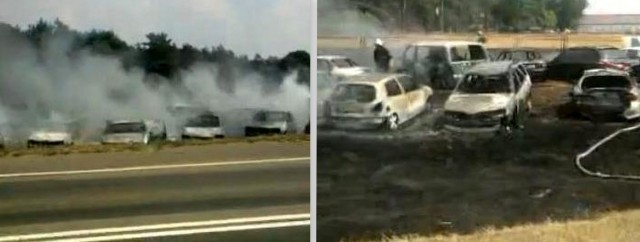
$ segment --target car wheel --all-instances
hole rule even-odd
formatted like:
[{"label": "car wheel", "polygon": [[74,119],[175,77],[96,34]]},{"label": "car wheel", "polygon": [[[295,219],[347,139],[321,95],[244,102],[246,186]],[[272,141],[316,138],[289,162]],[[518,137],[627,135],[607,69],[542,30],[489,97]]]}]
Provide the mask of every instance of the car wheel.
[{"label": "car wheel", "polygon": [[427,113],[432,113],[433,111],[433,104],[431,100],[433,99],[430,97],[426,99],[425,104],[424,112]]},{"label": "car wheel", "polygon": [[518,108],[517,108],[514,113],[512,118],[511,123],[512,128],[516,130],[520,129],[524,129],[523,120],[520,119],[523,117],[520,113],[520,109]]},{"label": "car wheel", "polygon": [[385,122],[385,129],[390,131],[398,129],[399,125],[399,119],[398,115],[394,113],[393,115],[388,116]]}]

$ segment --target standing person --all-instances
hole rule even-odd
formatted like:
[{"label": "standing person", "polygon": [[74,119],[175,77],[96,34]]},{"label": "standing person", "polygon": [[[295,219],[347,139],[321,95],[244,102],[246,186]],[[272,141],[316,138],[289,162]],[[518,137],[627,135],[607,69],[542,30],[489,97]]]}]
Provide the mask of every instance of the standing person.
[{"label": "standing person", "polygon": [[388,72],[391,58],[391,56],[388,50],[384,47],[384,43],[381,39],[377,38],[375,41],[374,58],[375,63],[378,71],[381,72]]},{"label": "standing person", "polygon": [[477,34],[477,42],[479,42],[485,44],[487,40],[483,32],[482,31],[478,31]]}]

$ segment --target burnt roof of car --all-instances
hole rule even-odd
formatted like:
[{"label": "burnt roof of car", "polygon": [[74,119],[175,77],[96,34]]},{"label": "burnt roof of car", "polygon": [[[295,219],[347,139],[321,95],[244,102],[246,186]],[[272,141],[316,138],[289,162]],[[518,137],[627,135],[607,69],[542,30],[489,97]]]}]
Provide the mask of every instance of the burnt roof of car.
[{"label": "burnt roof of car", "polygon": [[503,49],[502,48],[501,52],[518,52],[527,51],[540,52],[540,50],[539,49],[531,48],[522,47],[520,48]]},{"label": "burnt roof of car", "polygon": [[509,68],[513,65],[513,61],[496,61],[498,62],[493,62],[481,63],[476,65],[469,70],[468,73],[482,75],[495,75],[504,74],[508,72]]},{"label": "burnt roof of car", "polygon": [[402,75],[403,74],[383,73],[370,73],[366,74],[350,77],[347,81],[341,82],[344,83],[363,82],[376,83],[388,78]]}]

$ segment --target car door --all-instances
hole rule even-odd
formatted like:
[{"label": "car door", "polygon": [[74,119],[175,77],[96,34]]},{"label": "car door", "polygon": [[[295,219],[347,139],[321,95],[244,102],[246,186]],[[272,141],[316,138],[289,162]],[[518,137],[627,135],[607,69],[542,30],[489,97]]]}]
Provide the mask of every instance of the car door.
[{"label": "car door", "polygon": [[523,94],[522,94],[525,99],[529,99],[532,86],[532,84],[531,77],[527,70],[522,64],[518,64],[517,68],[521,74],[522,76],[522,85],[521,89]]},{"label": "car door", "polygon": [[514,70],[514,84],[515,96],[518,109],[518,117],[520,118],[524,117],[524,114],[529,111],[528,103],[529,97],[530,84],[530,80],[528,80],[528,76],[525,69],[524,69],[523,65],[518,65]]},{"label": "car door", "polygon": [[398,80],[407,97],[409,103],[408,106],[408,112],[410,117],[412,117],[423,111],[426,101],[426,94],[419,86],[411,76],[404,75],[398,77]]},{"label": "car door", "polygon": [[386,101],[391,113],[396,113],[400,119],[400,123],[408,119],[408,115],[409,101],[407,97],[398,82],[395,78],[391,78],[384,82],[384,86],[386,91],[387,97]]},{"label": "car door", "polygon": [[456,45],[448,48],[450,62],[453,70],[454,76],[457,80],[461,79],[464,74],[472,67],[472,63],[469,58],[469,50],[467,45]]}]

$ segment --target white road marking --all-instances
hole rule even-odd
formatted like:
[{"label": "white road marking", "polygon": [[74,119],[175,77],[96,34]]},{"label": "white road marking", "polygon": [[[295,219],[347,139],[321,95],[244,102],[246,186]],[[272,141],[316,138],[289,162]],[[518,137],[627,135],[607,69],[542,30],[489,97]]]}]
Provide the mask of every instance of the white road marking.
[{"label": "white road marking", "polygon": [[243,225],[239,225],[223,227],[177,230],[129,234],[115,235],[92,237],[55,240],[52,241],[61,242],[87,242],[110,241],[128,240],[146,238],[163,237],[209,233],[229,232],[236,231],[255,230],[259,229],[280,228],[289,227],[306,226],[310,226],[310,220],[304,220],[302,221],[295,221],[281,222],[267,223]]},{"label": "white road marking", "polygon": [[[0,242],[6,242],[32,240],[47,240],[68,237],[87,237],[83,240],[77,238],[73,239],[65,239],[60,241],[98,241],[155,237],[177,235],[184,235],[202,233],[225,232],[258,229],[310,225],[310,214],[290,214],[288,215],[280,215],[256,217],[215,220],[192,222],[187,222],[163,224],[126,227],[117,227],[97,229],[67,231],[48,233],[8,236],[0,237]],[[152,230],[166,230],[164,231],[158,231],[128,234],[106,235],[104,234],[110,234],[128,232],[134,232],[149,231]],[[206,227],[207,228],[193,228],[196,227]],[[242,224],[240,225],[231,225],[228,224]],[[221,227],[218,225],[229,225]],[[89,236],[98,236],[96,237],[88,237]]]},{"label": "white road marking", "polygon": [[309,160],[311,157],[297,157],[293,158],[267,159],[255,160],[233,161],[216,162],[200,163],[186,164],[166,165],[144,166],[113,168],[96,169],[86,170],[55,171],[45,172],[14,173],[0,174],[0,178],[7,178],[28,177],[43,176],[66,175],[86,174],[101,173],[120,172],[137,171],[152,170],[173,169],[180,168],[203,167],[223,166],[242,165],[272,163],[282,163],[287,162]]}]

